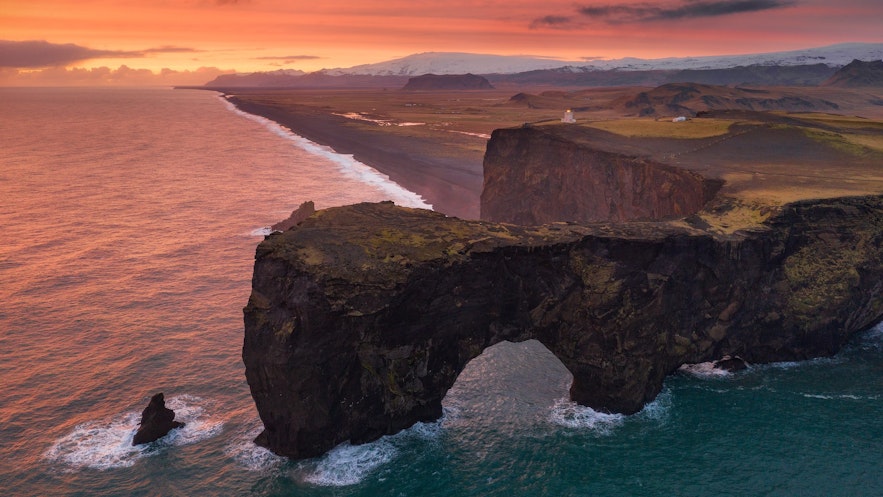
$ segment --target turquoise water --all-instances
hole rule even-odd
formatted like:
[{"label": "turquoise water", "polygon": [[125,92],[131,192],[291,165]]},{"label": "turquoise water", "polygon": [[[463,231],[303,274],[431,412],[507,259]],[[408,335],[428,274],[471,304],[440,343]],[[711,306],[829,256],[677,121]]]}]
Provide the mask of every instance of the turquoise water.
[{"label": "turquoise water", "polygon": [[[684,371],[669,378],[662,395],[639,414],[627,417],[596,413],[566,401],[570,375],[538,342],[497,345],[469,364],[445,400],[445,418],[363,446],[341,446],[319,459],[291,463],[251,444],[261,426],[249,395],[240,358],[243,306],[248,298],[254,250],[264,228],[307,199],[321,207],[388,199],[419,207],[421,200],[346,157],[302,141],[267,122],[239,114],[213,93],[169,90],[0,89],[0,234],[0,481],[6,495],[38,495],[479,496],[763,495],[770,496],[883,496],[883,326],[860,335],[839,356],[806,362],[758,366],[731,376],[699,376]],[[129,445],[142,407],[157,390],[188,425],[167,439],[137,450]]]}]

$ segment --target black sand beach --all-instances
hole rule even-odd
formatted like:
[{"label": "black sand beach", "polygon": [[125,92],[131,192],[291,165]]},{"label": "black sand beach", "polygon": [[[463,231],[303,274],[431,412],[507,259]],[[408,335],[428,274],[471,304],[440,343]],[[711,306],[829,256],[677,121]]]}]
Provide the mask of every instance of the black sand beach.
[{"label": "black sand beach", "polygon": [[354,125],[351,119],[323,111],[315,106],[286,103],[284,107],[247,101],[234,95],[228,95],[228,100],[243,111],[270,119],[288,128],[297,134],[317,143],[329,146],[339,153],[353,155],[355,159],[389,176],[391,180],[423,197],[437,211],[452,216],[468,219],[479,219],[479,203],[483,180],[482,169],[482,154],[475,153],[469,154],[447,147],[443,143],[419,137],[403,136],[383,132],[366,126]]}]

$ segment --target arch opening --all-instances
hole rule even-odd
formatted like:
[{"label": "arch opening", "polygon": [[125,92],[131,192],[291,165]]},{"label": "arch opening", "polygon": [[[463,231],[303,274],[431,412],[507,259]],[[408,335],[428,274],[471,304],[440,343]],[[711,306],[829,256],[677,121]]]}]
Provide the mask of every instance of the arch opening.
[{"label": "arch opening", "polygon": [[468,362],[442,400],[447,422],[455,425],[460,423],[483,426],[498,426],[530,424],[547,418],[554,404],[569,400],[569,390],[574,377],[559,359],[538,340],[533,339],[520,342],[502,341],[484,349],[480,354]]}]

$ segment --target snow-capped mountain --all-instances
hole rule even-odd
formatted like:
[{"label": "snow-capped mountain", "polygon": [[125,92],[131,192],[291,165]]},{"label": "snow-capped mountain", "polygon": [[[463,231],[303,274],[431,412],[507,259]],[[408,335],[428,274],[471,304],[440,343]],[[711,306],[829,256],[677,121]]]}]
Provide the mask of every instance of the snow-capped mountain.
[{"label": "snow-capped mountain", "polygon": [[664,70],[669,69],[678,70],[691,69],[696,70],[721,69],[742,66],[758,65],[763,66],[791,66],[817,64],[821,63],[831,67],[841,67],[856,59],[861,60],[880,60],[883,56],[883,43],[844,43],[835,45],[791,51],[755,54],[653,59],[626,58],[613,60],[591,61],[579,65],[588,69],[605,70],[615,69],[624,70]]},{"label": "snow-capped mountain", "polygon": [[820,63],[832,67],[844,66],[855,59],[868,61],[883,59],[883,43],[844,43],[830,46],[783,52],[735,55],[650,59],[629,58],[585,61],[565,61],[540,57],[440,52],[431,52],[416,54],[388,61],[345,68],[328,69],[321,72],[331,75],[413,76],[425,74],[511,74],[536,70],[566,68],[572,71],[617,70],[655,70],[718,69],[752,65],[775,66],[790,66],[816,64]]},{"label": "snow-capped mountain", "polygon": [[426,52],[378,63],[360,65],[348,68],[324,69],[325,74],[336,75],[347,75],[414,76],[426,74],[463,74],[467,73],[480,74],[509,74],[534,70],[550,69],[585,64],[585,61],[564,61],[547,58],[524,56],[509,56],[448,52]]}]

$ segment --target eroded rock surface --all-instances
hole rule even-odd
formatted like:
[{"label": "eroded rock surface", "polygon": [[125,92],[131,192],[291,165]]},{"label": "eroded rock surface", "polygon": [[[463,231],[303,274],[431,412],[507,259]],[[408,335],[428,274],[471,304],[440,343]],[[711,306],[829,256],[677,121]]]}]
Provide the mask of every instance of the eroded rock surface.
[{"label": "eroded rock surface", "polygon": [[252,293],[245,311],[244,360],[247,380],[265,428],[256,441],[279,454],[295,458],[318,456],[343,441],[366,442],[442,415],[441,401],[467,362],[496,342],[538,339],[573,373],[572,400],[599,410],[633,414],[660,392],[665,376],[684,364],[737,356],[752,364],[833,355],[853,333],[872,325],[883,317],[883,196],[872,196],[801,202],[788,205],[758,228],[725,235],[662,223],[586,224],[557,223],[533,227],[460,220],[429,211],[401,208],[388,203],[358,205],[321,210],[289,231],[268,236],[257,249]]}]

